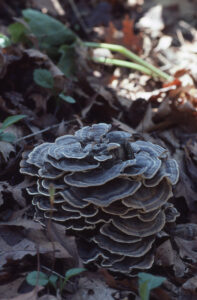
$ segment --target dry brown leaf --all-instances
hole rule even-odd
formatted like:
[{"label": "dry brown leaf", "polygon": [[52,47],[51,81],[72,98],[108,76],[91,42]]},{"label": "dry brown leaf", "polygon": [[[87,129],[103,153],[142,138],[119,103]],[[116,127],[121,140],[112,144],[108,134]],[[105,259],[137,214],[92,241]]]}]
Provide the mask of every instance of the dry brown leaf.
[{"label": "dry brown leaf", "polygon": [[14,186],[9,185],[7,188],[7,191],[11,192],[12,195],[15,200],[20,206],[25,207],[26,205],[26,199],[23,193],[23,192],[28,185],[29,183],[27,179],[25,179],[25,180],[18,184]]},{"label": "dry brown leaf", "polygon": [[186,267],[178,255],[178,254],[173,248],[171,243],[169,239],[168,239],[159,246],[156,251],[156,264],[157,264],[164,267],[167,266],[167,267],[172,266],[174,266],[173,267],[175,274],[176,277],[183,277],[185,273]]},{"label": "dry brown leaf", "polygon": [[108,43],[112,44],[117,43],[117,39],[121,38],[119,37],[122,36],[118,31],[113,23],[113,22],[110,21],[109,24],[108,28],[106,29],[105,38],[105,42]]},{"label": "dry brown leaf", "polygon": [[[7,194],[11,194],[13,198],[21,207],[25,207],[26,205],[26,200],[24,195],[23,194],[23,190],[27,187],[28,187],[30,183],[29,180],[26,179],[20,183],[13,186],[8,183],[9,182],[4,181],[0,182],[0,196],[2,191],[3,193],[4,191],[5,195]],[[1,200],[1,196],[0,198]]]},{"label": "dry brown leaf", "polygon": [[113,122],[113,124],[116,128],[117,127],[122,130],[132,134],[135,134],[136,132],[134,129],[122,122],[114,118],[112,118]]},{"label": "dry brown leaf", "polygon": [[0,79],[4,78],[4,75],[5,77],[7,71],[7,67],[14,62],[15,62],[21,59],[22,55],[21,53],[21,49],[19,47],[15,47],[15,45],[5,48],[1,48],[0,51]]},{"label": "dry brown leaf", "polygon": [[9,156],[11,152],[15,152],[15,148],[14,147],[11,143],[0,141],[0,154],[1,154],[0,158],[0,162],[7,162],[9,158]]},{"label": "dry brown leaf", "polygon": [[153,120],[153,112],[150,102],[147,107],[146,111],[143,118],[139,124],[136,129],[137,132],[148,132],[152,130],[155,126],[155,123],[154,125],[152,118]]},{"label": "dry brown leaf", "polygon": [[174,251],[171,244],[170,240],[168,239],[159,246],[156,251],[156,255],[155,260],[158,265],[167,266],[172,266],[174,263]]},{"label": "dry brown leaf", "polygon": [[176,227],[172,228],[170,232],[174,235],[178,237],[182,238],[186,240],[191,240],[197,237],[197,224],[193,223],[188,223],[186,224],[177,224]]},{"label": "dry brown leaf", "polygon": [[68,298],[70,300],[114,300],[113,294],[115,291],[115,290],[108,287],[107,286],[104,282],[99,279],[89,279],[85,277],[81,277],[78,284],[78,288],[75,294]]},{"label": "dry brown leaf", "polygon": [[183,289],[188,290],[195,293],[197,298],[197,276],[195,276],[191,278],[186,281],[183,285]]},{"label": "dry brown leaf", "polygon": [[0,299],[11,299],[17,295],[19,294],[17,292],[19,288],[24,280],[24,278],[22,277],[20,277],[15,280],[11,282],[1,285],[0,286]]},{"label": "dry brown leaf", "polygon": [[11,238],[10,234],[7,240],[8,241],[7,243],[1,235],[0,240],[0,257],[1,255],[0,267],[3,267],[8,261],[16,260],[14,261],[20,260],[26,256],[27,255],[32,255],[34,256],[38,253],[36,245],[32,242],[26,239],[25,238],[18,242],[16,242]]},{"label": "dry brown leaf", "polygon": [[122,45],[123,45],[129,49],[137,53],[141,53],[142,51],[142,36],[139,34],[135,34],[134,31],[134,20],[130,19],[129,16],[130,15],[126,15],[123,20],[122,23],[123,27],[122,30],[123,34]]},{"label": "dry brown leaf", "polygon": [[131,50],[137,53],[141,53],[142,51],[142,38],[141,34],[135,34],[134,31],[134,20],[130,19],[129,15],[127,13],[122,21],[122,30],[117,30],[113,22],[109,22],[109,26],[106,30],[105,37],[105,41],[106,43],[117,44],[122,45]]},{"label": "dry brown leaf", "polygon": [[14,298],[3,298],[0,300],[37,300],[38,298],[38,292],[42,290],[43,289],[45,288],[43,287],[35,287],[31,292],[23,294],[21,294],[18,296],[12,297]]},{"label": "dry brown leaf", "polygon": [[24,50],[24,53],[28,55],[28,57],[32,58],[37,62],[38,66],[41,65],[48,69],[52,74],[54,81],[54,88],[55,88],[61,91],[60,92],[64,90],[64,87],[66,83],[66,80],[64,74],[53,62],[47,55],[36,49],[28,49]]},{"label": "dry brown leaf", "polygon": [[188,208],[192,211],[196,211],[196,207],[197,193],[195,186],[195,184],[190,177],[186,169],[185,164],[185,155],[183,150],[176,148],[176,152],[173,154],[173,158],[178,162],[180,173],[180,177],[178,182],[175,188],[174,193],[175,197],[184,197],[186,201]]},{"label": "dry brown leaf", "polygon": [[181,257],[182,258],[186,258],[192,261],[192,262],[196,262],[197,260],[197,239],[195,239],[191,241],[186,240],[178,237],[174,237],[175,241],[179,249],[179,253]]},{"label": "dry brown leaf", "polygon": [[55,258],[69,258],[72,263],[71,256],[65,248],[57,240],[52,240],[53,236],[48,238],[46,232],[42,229],[41,225],[29,220],[21,219],[17,220],[11,221],[7,224],[3,223],[0,224],[0,257],[1,255],[0,266],[2,267],[8,262],[6,261],[21,260],[27,255],[35,256],[38,253],[45,254],[45,255],[53,253]]},{"label": "dry brown leaf", "polygon": [[60,245],[63,249],[67,251],[67,257],[72,257],[73,259],[72,263],[77,265],[79,264],[79,260],[77,248],[75,240],[76,239],[72,236],[66,236],[65,233],[65,227],[62,225],[55,223],[51,223],[51,226],[47,226],[48,232],[48,236],[54,241]]}]

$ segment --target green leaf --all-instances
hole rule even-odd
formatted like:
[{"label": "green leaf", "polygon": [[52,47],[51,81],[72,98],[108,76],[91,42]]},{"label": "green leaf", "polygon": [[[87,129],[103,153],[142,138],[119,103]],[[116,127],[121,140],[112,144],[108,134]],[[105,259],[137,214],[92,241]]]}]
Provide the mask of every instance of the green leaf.
[{"label": "green leaf", "polygon": [[35,271],[31,272],[27,275],[26,280],[30,285],[34,286],[38,285],[39,286],[44,286],[48,284],[49,282],[48,276],[44,273],[42,272]]},{"label": "green leaf", "polygon": [[149,295],[151,290],[160,286],[166,279],[165,277],[155,276],[154,275],[142,272],[140,272],[139,274],[138,272],[139,284],[139,294],[142,300],[147,300],[149,299]]},{"label": "green leaf", "polygon": [[0,133],[0,141],[9,142],[11,143],[15,141],[14,140],[16,139],[16,136],[13,134],[8,132],[4,133]]},{"label": "green leaf", "polygon": [[13,124],[17,122],[26,117],[26,115],[16,115],[14,116],[10,116],[5,119],[2,124],[0,128],[3,129],[4,129]]},{"label": "green leaf", "polygon": [[67,43],[72,43],[76,38],[75,34],[63,24],[57,20],[51,17],[36,10],[32,9],[26,9],[22,11],[23,16],[27,22],[32,32],[37,38],[39,42],[40,47],[43,48],[47,48],[47,46],[62,45],[60,44]]},{"label": "green leaf", "polygon": [[67,102],[72,104],[76,103],[76,100],[70,96],[68,96],[62,93],[60,93],[59,96],[61,99]]},{"label": "green leaf", "polygon": [[17,22],[15,23],[14,23],[8,26],[8,31],[11,36],[11,39],[13,43],[23,42],[25,39],[26,33],[28,32],[27,28],[21,23]]},{"label": "green leaf", "polygon": [[36,69],[33,74],[33,78],[36,84],[37,84],[45,88],[53,89],[54,84],[54,80],[52,75],[51,72],[46,69]]},{"label": "green leaf", "polygon": [[69,77],[74,77],[76,69],[76,56],[75,49],[76,43],[71,44],[73,45],[62,45],[59,50],[59,51],[61,54],[61,56],[58,63],[58,66],[63,73],[64,73],[66,77],[71,78]]},{"label": "green leaf", "polygon": [[5,48],[11,45],[11,40],[6,36],[2,34],[0,34],[0,48]]},{"label": "green leaf", "polygon": [[53,275],[50,275],[49,279],[49,283],[52,284],[55,289],[56,289],[57,285],[58,276],[57,278],[57,276],[52,274]]},{"label": "green leaf", "polygon": [[71,277],[78,275],[83,272],[87,270],[84,268],[71,268],[73,269],[69,269],[65,274],[65,281],[69,280]]}]

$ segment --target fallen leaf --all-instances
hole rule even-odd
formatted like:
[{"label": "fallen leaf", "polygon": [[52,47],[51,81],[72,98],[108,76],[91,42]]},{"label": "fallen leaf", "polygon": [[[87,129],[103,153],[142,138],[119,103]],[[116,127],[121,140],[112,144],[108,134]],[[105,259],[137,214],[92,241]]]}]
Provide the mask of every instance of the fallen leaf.
[{"label": "fallen leaf", "polygon": [[31,292],[23,294],[21,294],[18,296],[11,298],[4,298],[0,300],[37,300],[38,298],[38,292],[42,290],[44,288],[42,287],[35,287]]},{"label": "fallen leaf", "polygon": [[68,298],[70,300],[105,300],[114,300],[113,294],[115,291],[115,290],[110,288],[102,281],[98,279],[89,279],[85,277],[83,277],[79,279],[78,288],[75,294]]},{"label": "fallen leaf", "polygon": [[1,294],[0,295],[0,299],[11,299],[17,295],[18,295],[18,290],[24,280],[24,277],[20,277],[15,280],[5,284],[1,285],[0,286],[0,290]]},{"label": "fallen leaf", "polygon": [[181,238],[187,240],[193,240],[196,236],[197,238],[197,224],[191,223],[187,223],[185,224],[176,224],[176,226],[171,229],[170,232],[173,235]]},{"label": "fallen leaf", "polygon": [[197,239],[195,239],[191,241],[186,240],[178,237],[174,237],[175,241],[179,249],[179,253],[182,258],[185,258],[191,260],[192,262],[196,262],[197,260]]},{"label": "fallen leaf", "polygon": [[118,38],[122,37],[122,34],[118,31],[113,23],[113,22],[110,21],[105,33],[105,42],[111,44],[112,44],[116,43]]},{"label": "fallen leaf", "polygon": [[188,290],[196,294],[196,298],[197,296],[197,276],[193,276],[193,277],[189,279],[184,283],[182,287],[184,288],[182,289]]},{"label": "fallen leaf", "polygon": [[183,277],[185,273],[186,269],[186,267],[183,262],[178,255],[178,254],[173,248],[171,243],[169,239],[168,239],[159,246],[156,251],[155,262],[159,265],[165,267],[173,266],[173,268],[176,277]]},{"label": "fallen leaf", "polygon": [[1,163],[6,162],[8,161],[10,153],[13,152],[15,152],[15,148],[14,147],[11,143],[0,141],[0,153],[2,158],[0,158],[0,161]]},{"label": "fallen leaf", "polygon": [[105,35],[105,42],[108,43],[121,45],[137,53],[141,53],[142,51],[142,44],[143,42],[142,37],[140,33],[136,34],[135,35],[134,28],[134,20],[130,18],[128,14],[126,14],[123,19],[122,22],[122,29],[120,30],[116,29],[116,28],[113,22],[109,22],[109,25],[106,30]]},{"label": "fallen leaf", "polygon": [[[39,253],[51,256],[52,252],[55,258],[65,258],[69,259],[69,262],[74,264],[75,260],[71,258],[74,253],[74,247],[73,251],[70,255],[65,247],[60,244],[57,240],[53,240],[53,236],[51,234],[48,238],[46,232],[42,229],[41,225],[34,222],[30,220],[20,219],[18,220],[13,220],[7,223],[0,223],[0,254],[1,258],[0,265],[2,267],[8,262],[15,261],[23,259],[27,255],[35,256]],[[66,240],[66,237],[61,236]]]},{"label": "fallen leaf", "polygon": [[[18,242],[19,241],[16,242],[12,239],[14,238],[10,236],[11,234],[9,233],[9,245],[4,239],[1,235],[0,240],[0,254],[1,258],[0,265],[2,268],[6,263],[7,265],[8,260],[11,261],[16,261],[21,259],[27,255],[31,255],[35,256],[37,253],[38,252],[35,244],[32,242],[26,239],[25,238]],[[11,242],[11,246],[10,244]]]},{"label": "fallen leaf", "polygon": [[155,260],[158,265],[167,266],[172,266],[174,263],[174,251],[171,244],[170,240],[169,239],[164,242],[157,248],[156,253]]},{"label": "fallen leaf", "polygon": [[123,28],[122,27],[123,37],[122,42],[121,44],[128,48],[136,53],[141,53],[142,51],[142,38],[140,34],[135,34],[134,31],[134,20],[130,19],[129,15],[126,15],[123,20],[122,22]]}]

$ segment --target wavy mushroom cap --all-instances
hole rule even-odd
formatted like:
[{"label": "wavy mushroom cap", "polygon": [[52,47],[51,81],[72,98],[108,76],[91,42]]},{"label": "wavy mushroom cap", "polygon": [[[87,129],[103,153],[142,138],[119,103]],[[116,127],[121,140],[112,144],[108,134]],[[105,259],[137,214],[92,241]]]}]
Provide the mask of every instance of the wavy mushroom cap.
[{"label": "wavy mushroom cap", "polygon": [[[174,222],[179,214],[172,204],[167,202],[172,195],[172,185],[177,184],[179,172],[176,161],[168,158],[168,152],[160,146],[146,141],[131,142],[131,134],[121,131],[111,131],[111,125],[102,123],[81,128],[73,135],[67,135],[57,138],[54,143],[45,143],[36,147],[29,153],[25,153],[21,162],[21,173],[35,177],[35,184],[27,189],[28,193],[34,198],[32,204],[36,206],[38,221],[47,218],[51,218],[55,221],[63,223],[68,231],[77,236],[77,241],[79,253],[85,264],[92,263],[109,269],[114,272],[131,274],[134,269],[147,269],[151,267],[154,261],[153,248],[154,242],[158,234],[164,227],[167,222]],[[53,207],[51,207],[49,199],[49,188],[52,183],[55,189],[55,198]]]}]

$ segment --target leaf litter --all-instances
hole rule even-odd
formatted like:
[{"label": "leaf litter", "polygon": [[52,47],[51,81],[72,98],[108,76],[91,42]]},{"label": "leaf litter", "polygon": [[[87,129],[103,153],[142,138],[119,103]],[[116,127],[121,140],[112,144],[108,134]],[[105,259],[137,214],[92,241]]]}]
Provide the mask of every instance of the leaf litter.
[{"label": "leaf litter", "polygon": [[[193,299],[197,298],[196,287],[197,261],[196,253],[197,245],[196,221],[197,213],[197,190],[196,186],[197,158],[197,75],[195,66],[196,60],[197,27],[195,15],[195,4],[191,2],[187,4],[182,1],[132,1],[123,2],[117,0],[98,3],[92,0],[89,6],[83,1],[62,1],[62,10],[56,10],[52,1],[43,1],[43,5],[38,1],[21,2],[21,6],[12,3],[3,5],[6,17],[1,22],[4,27],[18,20],[22,41],[0,49],[0,94],[1,124],[8,117],[22,114],[29,116],[6,129],[16,135],[16,142],[0,142],[0,256],[1,260],[0,283],[0,290],[4,299],[44,299],[46,290],[40,288],[27,291],[25,277],[30,271],[47,268],[51,272],[55,272],[61,276],[70,268],[82,265],[77,254],[74,238],[65,236],[64,228],[51,224],[44,229],[41,225],[33,221],[34,214],[29,197],[24,190],[28,184],[19,173],[19,161],[24,150],[29,150],[44,141],[53,142],[57,136],[72,133],[82,125],[100,122],[111,122],[114,127],[130,132],[136,137],[158,143],[169,150],[171,157],[176,159],[180,168],[180,179],[175,188],[173,202],[180,213],[176,232],[169,232],[161,238],[156,250],[156,263],[149,273],[167,278],[163,285],[152,292],[155,299]],[[90,50],[78,48],[75,56],[72,31],[79,37],[90,41],[114,43],[125,46],[173,77],[172,81],[167,84],[159,79],[120,67],[97,65],[88,59]],[[97,271],[89,272],[72,281],[74,288],[68,289],[61,295],[62,299],[130,299],[139,299],[137,279],[116,280],[111,274],[102,276]],[[44,41],[38,36],[39,28],[28,22],[28,17],[32,18],[32,11],[28,11],[24,21],[21,10],[29,7],[44,10],[56,18],[55,26],[62,29],[61,21],[70,29],[62,32],[65,45],[55,38],[46,44],[48,36]],[[52,74],[54,88],[47,88],[40,85],[33,78],[34,71],[44,69]],[[50,287],[47,297],[59,299],[58,291]],[[60,93],[74,100],[72,104],[57,98]],[[111,57],[122,59],[121,55],[110,52]],[[15,287],[8,293],[11,285]],[[46,16],[45,21],[50,21]],[[152,22],[153,17],[157,22]]]}]

